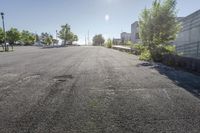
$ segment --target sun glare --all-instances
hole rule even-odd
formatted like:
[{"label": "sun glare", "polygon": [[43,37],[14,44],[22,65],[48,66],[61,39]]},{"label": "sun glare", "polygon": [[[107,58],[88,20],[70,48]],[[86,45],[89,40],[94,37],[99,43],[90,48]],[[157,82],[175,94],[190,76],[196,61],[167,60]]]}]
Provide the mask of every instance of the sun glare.
[{"label": "sun glare", "polygon": [[110,19],[110,17],[107,13],[105,16],[105,21],[109,21]]}]

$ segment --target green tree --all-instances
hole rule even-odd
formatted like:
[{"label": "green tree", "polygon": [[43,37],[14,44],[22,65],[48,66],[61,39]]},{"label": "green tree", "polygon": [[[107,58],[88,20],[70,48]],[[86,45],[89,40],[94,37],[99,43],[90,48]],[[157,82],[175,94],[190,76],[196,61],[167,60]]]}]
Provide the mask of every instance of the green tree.
[{"label": "green tree", "polygon": [[100,46],[104,44],[105,40],[102,35],[103,34],[98,34],[100,35],[95,35],[93,38],[93,45],[96,46]]},{"label": "green tree", "polygon": [[59,40],[55,39],[53,39],[53,44],[58,44],[59,42]]},{"label": "green tree", "polygon": [[108,48],[112,48],[113,42],[110,38],[106,41],[106,47]]},{"label": "green tree", "polygon": [[152,5],[152,8],[148,9],[145,8],[141,14],[139,20],[139,27],[140,37],[143,43],[143,45],[147,47],[147,50],[149,50],[153,59],[158,60],[156,59],[157,57],[159,61],[162,56],[162,50],[164,46],[169,45],[171,41],[175,40],[177,35],[180,30],[180,24],[177,20],[176,1],[177,0],[166,0],[162,3],[159,1],[155,0]]},{"label": "green tree", "polygon": [[50,35],[47,33],[41,33],[40,38],[41,43],[45,44],[45,39]]},{"label": "green tree", "polygon": [[40,38],[38,34],[36,34],[35,37],[35,42],[40,42]]},{"label": "green tree", "polygon": [[74,34],[73,41],[77,41],[76,42],[78,41],[78,37],[79,36],[75,35]]},{"label": "green tree", "polygon": [[24,46],[25,45],[33,45],[35,41],[35,35],[31,33],[28,31],[23,30],[21,33],[21,39],[20,39]]},{"label": "green tree", "polygon": [[127,46],[132,46],[134,44],[130,41],[128,41],[124,44]]},{"label": "green tree", "polygon": [[69,41],[69,36],[68,38],[71,28],[70,30],[70,25],[66,24],[67,25],[63,25],[62,24],[61,29],[58,34],[58,37],[64,41],[64,43],[65,45],[68,39]]},{"label": "green tree", "polygon": [[2,45],[2,49],[4,49],[4,43],[3,45],[4,42],[4,37],[5,39],[4,34],[4,32],[2,28],[0,28],[0,44]]},{"label": "green tree", "polygon": [[69,36],[67,38],[69,39],[67,41],[69,42],[67,43],[71,45],[74,41],[74,34],[70,31],[67,36]]},{"label": "green tree", "polygon": [[150,10],[149,10],[145,8],[143,12],[141,14],[139,20],[139,31],[140,37],[142,41],[145,46],[148,46],[152,43],[149,41],[152,41],[152,34],[150,34],[151,30],[150,27],[151,29],[151,17]]},{"label": "green tree", "polygon": [[54,36],[50,35],[46,38],[45,37],[45,42],[47,45],[51,45],[53,42],[53,37]]},{"label": "green tree", "polygon": [[41,36],[41,42],[46,45],[51,45],[53,42],[53,36],[47,33],[42,33]]},{"label": "green tree", "polygon": [[79,40],[78,39],[78,37],[76,34],[75,36],[73,32],[71,32],[71,30],[70,25],[66,24],[67,25],[63,25],[61,26],[61,30],[59,32],[58,37],[62,40],[63,40],[64,45],[68,44],[67,43],[67,42],[71,44],[75,41]]},{"label": "green tree", "polygon": [[16,42],[19,41],[20,41],[20,37],[21,35],[19,31],[17,31],[19,30],[15,28],[11,28],[10,30],[6,32],[6,37],[9,44],[12,45],[12,50],[13,48],[13,44],[14,46]]}]

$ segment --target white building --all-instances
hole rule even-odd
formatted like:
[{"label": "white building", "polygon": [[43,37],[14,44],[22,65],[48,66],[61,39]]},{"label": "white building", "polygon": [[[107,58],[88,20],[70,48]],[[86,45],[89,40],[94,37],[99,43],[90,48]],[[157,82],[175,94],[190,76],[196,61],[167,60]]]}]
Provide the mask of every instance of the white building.
[{"label": "white building", "polygon": [[134,22],[131,26],[131,39],[132,43],[136,43],[140,42],[139,33],[139,24],[137,20],[136,22]]},{"label": "white building", "polygon": [[113,44],[116,45],[120,45],[121,43],[121,39],[115,38],[113,38]]},{"label": "white building", "polygon": [[122,32],[121,35],[121,41],[124,42],[131,41],[131,33]]}]

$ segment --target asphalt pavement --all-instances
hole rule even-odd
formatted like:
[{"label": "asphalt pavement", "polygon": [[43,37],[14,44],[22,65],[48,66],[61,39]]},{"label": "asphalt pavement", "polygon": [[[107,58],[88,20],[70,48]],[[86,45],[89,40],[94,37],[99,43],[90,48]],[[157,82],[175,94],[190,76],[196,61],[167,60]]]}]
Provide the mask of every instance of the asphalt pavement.
[{"label": "asphalt pavement", "polygon": [[145,62],[139,61],[137,56],[102,47],[84,46],[86,47],[72,47],[43,49],[35,47],[17,47],[14,52],[0,53],[0,133],[162,133],[200,133],[200,76],[179,70],[173,69],[160,64],[152,64]]}]

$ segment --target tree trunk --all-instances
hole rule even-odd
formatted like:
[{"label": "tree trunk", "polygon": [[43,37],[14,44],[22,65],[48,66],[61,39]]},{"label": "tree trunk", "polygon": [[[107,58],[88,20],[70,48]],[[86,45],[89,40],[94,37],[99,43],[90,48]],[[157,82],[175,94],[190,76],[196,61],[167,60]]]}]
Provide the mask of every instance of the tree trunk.
[{"label": "tree trunk", "polygon": [[11,45],[12,49],[13,52],[13,47],[15,43],[14,41]]},{"label": "tree trunk", "polygon": [[2,47],[2,48],[4,52],[4,45],[2,44],[1,43]]},{"label": "tree trunk", "polygon": [[64,46],[66,46],[66,38],[64,41]]}]

